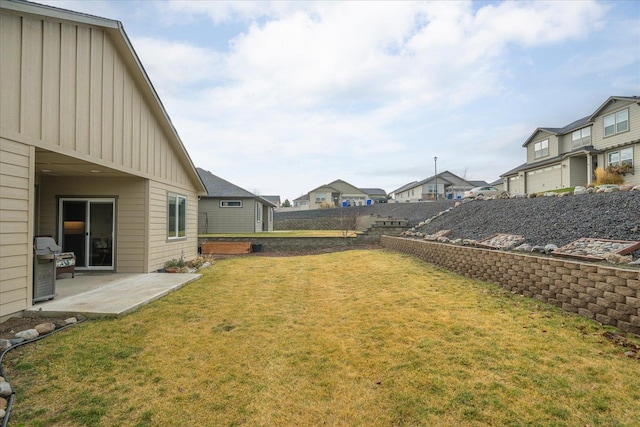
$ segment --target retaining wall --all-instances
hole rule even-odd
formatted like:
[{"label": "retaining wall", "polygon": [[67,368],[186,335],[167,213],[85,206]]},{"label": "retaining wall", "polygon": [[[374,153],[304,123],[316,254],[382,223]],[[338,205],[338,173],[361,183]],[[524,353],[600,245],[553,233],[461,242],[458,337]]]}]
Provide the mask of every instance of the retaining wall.
[{"label": "retaining wall", "polygon": [[612,325],[624,331],[640,335],[640,271],[606,266],[583,262],[487,249],[396,237],[382,236],[380,243],[386,248],[413,256],[424,261],[470,278],[491,282],[515,293],[534,298],[607,325]]}]

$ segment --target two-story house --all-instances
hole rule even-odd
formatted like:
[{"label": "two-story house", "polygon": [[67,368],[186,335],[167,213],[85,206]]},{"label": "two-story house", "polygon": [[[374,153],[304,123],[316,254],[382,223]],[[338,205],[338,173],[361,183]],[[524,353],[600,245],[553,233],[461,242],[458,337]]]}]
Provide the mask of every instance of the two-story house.
[{"label": "two-story house", "polygon": [[[634,167],[640,160],[640,96],[611,96],[590,115],[577,120],[562,128],[541,127],[536,129],[523,145],[527,152],[527,162],[501,175],[504,181],[504,188],[511,194],[527,194],[577,186],[584,186],[593,183],[595,169],[626,163]],[[625,183],[640,185],[640,175],[631,173],[625,176]]]}]

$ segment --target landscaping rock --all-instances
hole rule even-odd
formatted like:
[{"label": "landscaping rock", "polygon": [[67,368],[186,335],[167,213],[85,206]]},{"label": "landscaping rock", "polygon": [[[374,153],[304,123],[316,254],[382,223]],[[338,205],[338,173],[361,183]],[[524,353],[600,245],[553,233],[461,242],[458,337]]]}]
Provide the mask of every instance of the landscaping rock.
[{"label": "landscaping rock", "polygon": [[36,325],[34,329],[41,335],[46,334],[53,332],[56,328],[56,325],[53,323],[41,323],[43,324]]},{"label": "landscaping rock", "polygon": [[1,381],[3,382],[0,382],[0,397],[7,397],[11,395],[12,391],[11,387],[9,383],[5,381]]},{"label": "landscaping rock", "polygon": [[28,330],[21,331],[15,334],[16,339],[17,338],[22,338],[26,340],[34,339],[35,338],[39,336],[38,330],[34,329],[26,329]]},{"label": "landscaping rock", "polygon": [[1,352],[11,347],[12,345],[10,341],[5,339],[0,339],[0,352]]},{"label": "landscaping rock", "polygon": [[5,410],[7,408],[8,402],[5,398],[1,397],[0,398],[0,410]]},{"label": "landscaping rock", "polygon": [[56,319],[53,323],[55,324],[56,328],[63,328],[61,327],[67,326],[68,323],[65,320],[61,319]]}]

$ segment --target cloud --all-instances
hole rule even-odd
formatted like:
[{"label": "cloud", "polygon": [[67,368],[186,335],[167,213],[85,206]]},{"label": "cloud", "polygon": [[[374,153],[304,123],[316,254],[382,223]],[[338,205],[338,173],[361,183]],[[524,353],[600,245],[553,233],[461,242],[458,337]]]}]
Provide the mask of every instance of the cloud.
[{"label": "cloud", "polygon": [[[340,176],[373,178],[369,171],[402,164],[408,181],[423,179],[431,173],[433,155],[440,156],[443,168],[456,173],[467,167],[473,179],[489,179],[525,161],[520,142],[539,124],[499,123],[504,112],[483,116],[484,121],[469,126],[475,101],[501,102],[501,97],[519,96],[511,85],[517,76],[512,54],[586,39],[591,32],[601,27],[607,8],[596,2],[514,2],[492,3],[450,2],[234,2],[172,1],[158,5],[174,21],[207,19],[214,29],[233,21],[238,30],[229,39],[224,51],[216,50],[206,39],[173,41],[148,37],[135,38],[133,42],[195,162],[219,173],[261,165],[264,174],[274,176],[274,164],[287,162],[289,172],[310,176],[329,176],[310,188]],[[283,180],[295,193],[309,191],[309,184]],[[496,156],[503,156],[504,167],[495,166]],[[310,173],[309,165],[325,169]],[[408,175],[424,169],[420,177]]]}]

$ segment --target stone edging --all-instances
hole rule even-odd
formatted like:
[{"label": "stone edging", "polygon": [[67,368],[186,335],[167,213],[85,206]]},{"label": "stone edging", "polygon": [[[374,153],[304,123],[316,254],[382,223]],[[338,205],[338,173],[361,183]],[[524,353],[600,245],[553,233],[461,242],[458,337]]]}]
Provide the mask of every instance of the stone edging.
[{"label": "stone edging", "polygon": [[37,325],[32,329],[15,332],[15,338],[11,339],[0,339],[0,422],[3,421],[9,409],[10,396],[15,394],[1,365],[3,356],[10,350],[18,346],[34,341],[54,332],[75,324],[85,320],[83,316],[76,316],[64,320],[62,319],[56,320],[54,323],[50,322],[42,323]]}]

